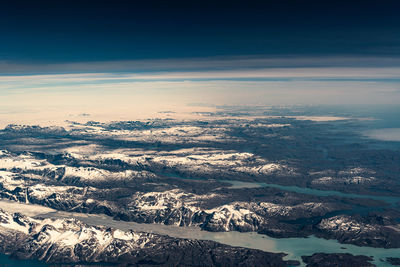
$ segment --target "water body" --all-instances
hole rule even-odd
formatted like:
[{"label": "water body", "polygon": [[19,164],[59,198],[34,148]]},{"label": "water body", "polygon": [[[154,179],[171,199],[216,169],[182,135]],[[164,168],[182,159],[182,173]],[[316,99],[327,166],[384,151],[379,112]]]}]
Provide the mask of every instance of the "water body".
[{"label": "water body", "polygon": [[369,130],[364,132],[364,135],[370,138],[371,138],[383,141],[393,141],[400,142],[400,128],[381,128],[383,129],[379,129]]},{"label": "water body", "polygon": [[232,189],[250,188],[258,188],[263,187],[265,186],[261,183],[249,182],[245,182],[233,180],[220,180],[218,181],[228,183],[230,184],[229,188]]},{"label": "water body", "polygon": [[350,253],[356,255],[362,255],[373,256],[378,266],[392,266],[382,261],[387,257],[400,257],[400,249],[390,249],[366,247],[360,247],[353,245],[339,243],[335,240],[328,240],[312,236],[308,238],[285,238],[281,239],[273,238],[253,232],[242,233],[234,231],[228,232],[211,232],[203,231],[197,227],[180,227],[171,225],[155,224],[141,224],[133,222],[117,221],[105,215],[84,214],[67,212],[54,212],[46,214],[41,214],[40,217],[59,218],[75,218],[91,225],[103,225],[123,230],[131,230],[147,232],[171,236],[171,237],[204,240],[210,240],[229,245],[263,250],[269,252],[283,252],[288,254],[284,259],[297,260],[301,261],[301,256],[320,252],[327,253]]},{"label": "water body", "polygon": [[[400,105],[392,106],[391,105],[385,106],[366,106],[362,108],[357,106],[352,109],[351,108],[346,112],[354,114],[357,117],[370,118],[366,120],[360,120],[358,124],[362,127],[361,132],[362,135],[368,138],[373,139],[380,141],[385,141],[400,142]],[[393,148],[399,148],[399,146],[394,143],[392,143]]]},{"label": "water body", "polygon": [[8,255],[0,254],[0,266],[5,267],[29,267],[39,267],[46,266],[46,264],[42,262],[34,260],[19,260],[10,258]]},{"label": "water body", "polygon": [[[310,120],[316,116],[321,117],[322,114],[327,117],[346,118],[356,119],[351,122],[357,124],[357,126],[354,130],[358,132],[363,136],[372,139],[383,141],[389,141],[400,142],[400,105],[331,105],[333,106],[325,105],[321,106],[308,106],[300,107],[297,113],[292,110],[286,110],[279,115],[285,116],[291,112],[295,112],[291,115],[297,115],[298,117],[307,119],[308,115]],[[395,148],[399,148],[399,146],[395,144],[390,144]],[[329,123],[335,123],[332,119]]]},{"label": "water body", "polygon": [[355,194],[349,193],[344,193],[339,191],[327,190],[320,190],[316,189],[293,186],[282,185],[265,183],[259,183],[243,182],[232,180],[220,180],[221,182],[225,182],[233,185],[229,188],[248,188],[267,187],[276,188],[281,190],[294,192],[298,193],[305,194],[320,196],[335,196],[347,198],[357,198],[372,199],[386,202],[392,205],[394,205],[400,201],[400,197],[388,196],[364,195]]},{"label": "water body", "polygon": [[[336,196],[346,198],[355,198],[372,199],[376,200],[383,201],[394,206],[400,202],[400,197],[390,196],[366,195],[355,194],[349,193],[344,193],[339,191],[327,190],[322,190],[302,187],[274,184],[266,183],[250,182],[246,182],[234,180],[217,180],[223,182],[230,184],[229,188],[233,189],[250,188],[256,188],[265,187],[276,188],[281,190],[305,194],[320,196]],[[182,179],[203,181],[206,179],[197,179],[185,177],[181,176],[177,174],[165,173],[161,173],[158,175],[164,176]]]},{"label": "water body", "polygon": [[[322,116],[320,115],[328,116],[349,118],[356,119],[360,119],[362,120],[357,120],[359,123],[364,125],[371,129],[392,128],[400,128],[400,105],[328,105],[322,105],[320,106],[307,106],[301,107],[297,113],[291,115],[302,116]],[[286,111],[280,115],[284,116],[288,115]]]},{"label": "water body", "polygon": [[[283,252],[288,254],[284,259],[301,260],[301,256],[320,252],[323,253],[350,253],[354,255],[360,255],[373,256],[376,264],[379,266],[392,266],[385,262],[381,261],[388,257],[400,257],[400,248],[396,249],[390,249],[366,247],[360,247],[353,245],[339,243],[335,240],[328,240],[312,236],[308,238],[273,238],[253,232],[242,233],[233,231],[229,232],[211,232],[203,231],[197,227],[180,227],[172,225],[156,224],[141,224],[133,222],[117,221],[107,215],[87,214],[70,212],[54,211],[48,212],[48,209],[42,209],[43,207],[36,205],[0,200],[0,207],[9,212],[19,212],[23,213],[28,210],[36,212],[35,217],[46,218],[75,218],[84,222],[90,225],[102,225],[123,230],[130,230],[147,232],[179,238],[183,238],[203,240],[210,240],[229,245],[257,249],[270,252]],[[14,263],[6,256],[1,254],[0,263]],[[32,261],[33,264],[41,264],[40,262]],[[8,265],[11,266],[25,266],[23,265]],[[29,265],[32,266],[43,266],[41,265]]]}]

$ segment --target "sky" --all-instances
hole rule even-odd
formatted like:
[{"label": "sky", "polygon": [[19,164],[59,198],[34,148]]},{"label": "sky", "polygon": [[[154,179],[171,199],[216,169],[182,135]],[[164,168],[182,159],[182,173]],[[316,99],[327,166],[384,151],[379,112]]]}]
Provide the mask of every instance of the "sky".
[{"label": "sky", "polygon": [[152,110],[151,117],[161,110],[186,109],[194,103],[210,105],[352,104],[400,104],[400,3],[396,1],[200,1],[65,1],[14,1],[0,2],[0,121],[35,122],[70,116],[75,119],[82,114],[97,114],[97,119],[127,119],[139,116],[151,116],[144,110]]}]

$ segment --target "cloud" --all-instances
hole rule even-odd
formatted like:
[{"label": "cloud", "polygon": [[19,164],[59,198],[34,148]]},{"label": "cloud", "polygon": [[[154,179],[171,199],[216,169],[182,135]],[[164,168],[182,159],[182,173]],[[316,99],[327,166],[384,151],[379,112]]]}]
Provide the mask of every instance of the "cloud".
[{"label": "cloud", "polygon": [[400,67],[370,68],[331,67],[319,68],[273,68],[251,69],[219,70],[212,71],[208,70],[204,71],[188,71],[184,72],[180,71],[158,72],[132,73],[125,74],[109,73],[91,73],[36,75],[16,75],[0,76],[1,85],[0,90],[24,88],[37,88],[50,87],[54,88],[67,86],[80,86],[88,84],[118,84],[142,82],[153,82],[192,81],[233,80],[270,81],[318,81],[327,80],[332,82],[346,80],[370,81],[377,80],[379,81],[394,82],[398,81],[400,76]]},{"label": "cloud", "polygon": [[217,57],[195,58],[173,59],[161,59],[110,61],[57,63],[41,63],[6,61],[0,61],[0,75],[43,74],[80,73],[110,73],[121,72],[125,73],[140,72],[184,71],[213,70],[226,70],[264,68],[309,68],[332,67],[400,67],[400,58],[396,57],[350,57],[346,56],[324,57],[282,57],[248,56],[236,56],[234,57]]},{"label": "cloud", "polygon": [[[143,117],[160,116],[159,111],[168,110],[173,111],[184,110],[188,103],[205,103],[217,105],[243,104],[248,105],[313,104],[396,104],[400,102],[400,65],[388,59],[386,63],[361,65],[368,59],[344,59],[333,58],[328,62],[327,58],[301,59],[263,59],[238,57],[233,59],[211,59],[164,61],[143,61],[144,66],[141,71],[110,72],[94,72],[91,66],[96,70],[103,68],[108,70],[115,69],[112,64],[106,68],[106,63],[100,67],[94,64],[79,63],[82,71],[73,73],[48,73],[0,75],[0,99],[1,103],[0,124],[22,121],[42,121],[71,119],[69,114],[76,114],[75,119],[85,119],[79,114],[91,114],[90,118],[101,120],[105,118],[112,120],[137,118],[140,113]],[[67,69],[65,65],[50,65],[56,69]],[[115,62],[115,66],[122,67],[129,62]],[[176,67],[181,63],[188,68],[183,70]],[[68,68],[78,70],[75,65]],[[370,58],[371,63],[377,61]]]}]

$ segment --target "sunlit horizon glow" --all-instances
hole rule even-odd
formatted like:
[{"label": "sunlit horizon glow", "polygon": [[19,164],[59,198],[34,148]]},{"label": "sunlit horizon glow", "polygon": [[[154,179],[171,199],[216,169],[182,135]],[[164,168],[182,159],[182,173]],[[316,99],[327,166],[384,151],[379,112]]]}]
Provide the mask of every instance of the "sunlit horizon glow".
[{"label": "sunlit horizon glow", "polygon": [[[201,61],[203,68],[189,68],[186,72],[179,69],[176,64],[169,70],[164,66],[160,72],[160,65],[153,60],[141,61],[149,70],[140,72],[134,71],[121,73],[114,70],[126,67],[127,62],[112,63],[109,72],[94,72],[96,64],[92,64],[93,68],[83,72],[78,69],[73,73],[7,74],[0,76],[0,94],[2,105],[0,112],[1,125],[16,122],[32,124],[57,123],[70,119],[81,120],[85,119],[114,120],[140,119],[162,117],[159,112],[167,110],[179,113],[185,113],[186,118],[192,112],[205,110],[188,105],[192,103],[202,103],[206,106],[227,105],[274,105],[313,104],[319,105],[330,104],[393,104],[400,103],[400,68],[392,59],[390,66],[360,66],[361,59],[349,60],[336,61],[333,68],[327,61],[325,66],[315,67],[316,62],[321,65],[321,59],[304,59],[303,67],[299,59],[290,61],[288,65],[296,63],[299,67],[275,67],[286,65],[288,61],[274,59],[274,67],[267,67],[273,61],[266,59],[258,60],[239,58],[243,65],[236,65],[237,59],[218,60],[220,69],[212,69],[211,65],[217,60],[204,59],[178,60],[174,62],[184,62],[183,66],[195,66],[197,61]],[[91,118],[83,118],[78,114],[90,114]],[[62,65],[58,64],[56,69],[62,70]]]}]

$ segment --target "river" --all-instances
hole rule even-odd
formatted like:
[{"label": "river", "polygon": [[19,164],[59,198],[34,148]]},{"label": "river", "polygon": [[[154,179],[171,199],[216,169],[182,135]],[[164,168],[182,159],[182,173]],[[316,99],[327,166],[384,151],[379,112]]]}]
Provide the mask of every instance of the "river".
[{"label": "river", "polygon": [[[346,244],[341,244],[334,240],[328,240],[312,236],[308,238],[273,238],[253,232],[242,233],[234,231],[228,232],[210,232],[204,231],[197,227],[180,227],[172,225],[154,224],[141,224],[133,222],[117,221],[106,215],[88,214],[50,210],[41,206],[14,202],[4,200],[0,200],[0,207],[10,212],[18,212],[25,213],[29,211],[30,215],[39,218],[76,218],[90,225],[102,225],[118,229],[125,230],[143,231],[158,234],[167,235],[172,237],[205,240],[210,240],[229,245],[257,249],[270,252],[283,252],[288,254],[285,259],[301,260],[301,255],[311,255],[318,252],[331,253],[350,253],[356,255],[362,255],[373,256],[375,260],[374,263],[380,266],[392,266],[382,261],[387,257],[400,257],[400,249],[390,249],[366,247],[362,247]],[[2,256],[1,260],[7,259]]]}]

